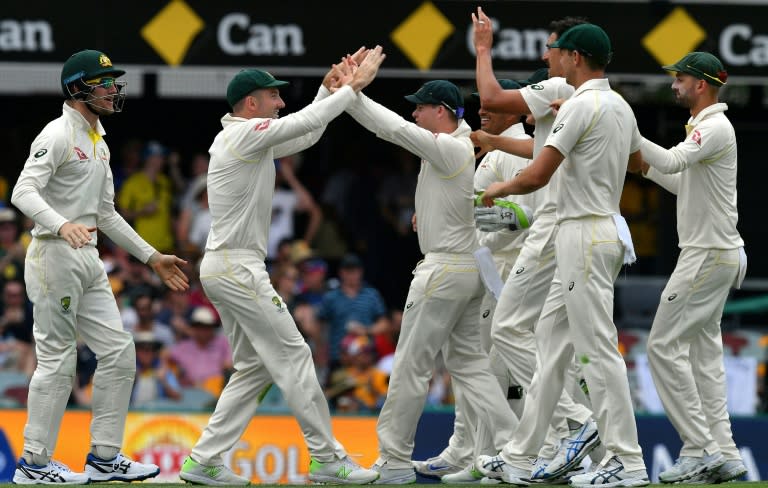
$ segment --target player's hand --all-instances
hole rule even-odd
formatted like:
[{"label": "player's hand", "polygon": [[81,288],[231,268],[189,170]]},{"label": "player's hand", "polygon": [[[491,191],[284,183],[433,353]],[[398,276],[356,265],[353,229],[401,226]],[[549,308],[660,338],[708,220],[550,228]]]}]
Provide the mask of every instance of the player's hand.
[{"label": "player's hand", "polygon": [[483,157],[487,153],[495,149],[490,142],[490,135],[486,132],[482,130],[476,130],[471,133],[470,137],[475,147],[480,149],[475,155],[476,159]]},{"label": "player's hand", "polygon": [[494,204],[494,199],[504,197],[510,194],[505,190],[505,186],[504,182],[494,182],[490,184],[479,198],[483,205],[487,207],[492,207]]},{"label": "player's hand", "polygon": [[[379,68],[386,57],[381,46],[379,45],[367,52],[364,59],[354,70],[352,78],[349,84],[357,93],[370,84],[376,76]],[[346,61],[352,65],[354,62],[351,58]]]},{"label": "player's hand", "polygon": [[476,51],[480,48],[490,49],[493,43],[493,28],[491,20],[483,11],[481,7],[478,7],[477,14],[473,13],[471,14],[473,23],[473,41]]},{"label": "player's hand", "polygon": [[60,227],[59,232],[59,236],[63,238],[72,248],[77,249],[87,245],[92,239],[91,233],[96,231],[98,227],[88,227],[83,224],[77,223],[67,222]]},{"label": "player's hand", "polygon": [[187,264],[187,261],[181,259],[174,255],[168,255],[157,252],[152,255],[147,263],[158,275],[169,288],[174,291],[184,291],[189,289],[188,277],[182,272],[179,266]]},{"label": "player's hand", "polygon": [[529,228],[533,220],[533,212],[529,207],[502,200],[496,200],[497,205],[490,207],[475,207],[475,222],[478,229],[485,232],[493,232],[501,230],[520,230]]},{"label": "player's hand", "polygon": [[349,56],[354,63],[358,66],[363,62],[369,50],[365,46],[361,46],[355,53]]},{"label": "player's hand", "polygon": [[565,103],[566,99],[562,98],[560,98],[553,100],[549,105],[549,106],[552,111],[553,115],[555,115],[556,116],[560,109],[563,104]]}]

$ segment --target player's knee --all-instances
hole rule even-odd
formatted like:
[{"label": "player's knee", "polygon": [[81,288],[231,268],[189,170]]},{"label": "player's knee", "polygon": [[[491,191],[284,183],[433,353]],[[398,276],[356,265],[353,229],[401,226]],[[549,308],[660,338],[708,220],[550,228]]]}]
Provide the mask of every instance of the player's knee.
[{"label": "player's knee", "polygon": [[110,368],[114,368],[126,371],[135,371],[136,367],[136,359],[135,346],[132,335],[128,332],[124,331],[120,331],[120,333],[115,335],[111,348],[99,357],[99,365]]},{"label": "player's knee", "polygon": [[76,371],[77,353],[75,343],[68,344],[57,350],[38,355],[36,373],[39,376],[59,376],[74,377]]}]

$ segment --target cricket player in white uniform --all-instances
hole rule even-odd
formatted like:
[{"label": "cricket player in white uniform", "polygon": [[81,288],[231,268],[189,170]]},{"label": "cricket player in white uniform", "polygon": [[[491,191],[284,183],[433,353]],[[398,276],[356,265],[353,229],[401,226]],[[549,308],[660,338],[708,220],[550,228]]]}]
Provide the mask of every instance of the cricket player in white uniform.
[{"label": "cricket player in white uniform", "polygon": [[654,382],[668,417],[680,435],[683,445],[676,464],[658,476],[662,482],[719,483],[745,475],[746,470],[732,436],[726,401],[726,391],[720,323],[724,305],[732,286],[739,287],[746,271],[746,256],[743,250],[743,241],[737,229],[737,145],[733,127],[724,113],[728,105],[718,102],[719,88],[726,84],[727,74],[719,58],[707,52],[692,52],[673,65],[663,68],[677,73],[672,88],[679,103],[690,110],[685,140],[668,150],[644,139],[642,147],[646,176],[677,195],[677,225],[681,252],[675,269],[663,292],[648,340],[648,358]]},{"label": "cricket player in white uniform", "polygon": [[[557,184],[559,175],[555,174],[543,191],[544,195],[536,211],[536,217],[515,266],[515,272],[508,277],[497,306],[492,332],[491,365],[503,363],[525,392],[530,415],[537,411],[538,399],[531,386],[535,371],[551,360],[549,356],[536,352],[548,347],[544,344],[554,339],[547,328],[551,321],[539,319],[550,289],[555,271],[555,243]],[[502,90],[493,74],[491,59],[492,36],[491,19],[480,9],[474,19],[474,38],[477,57],[477,80],[483,106],[531,113],[536,121],[532,148],[534,156],[540,154],[554,121],[555,116],[550,105],[554,99],[568,99],[575,89],[562,78],[559,49],[547,49],[542,58],[549,66],[550,78],[517,90]],[[596,425],[591,419],[592,411],[583,405],[575,403],[567,391],[553,391],[560,399],[551,421],[553,428],[543,427],[544,432],[550,432],[544,445],[534,446],[543,433],[532,431],[534,423],[526,420],[526,425],[520,427],[516,435],[527,437],[526,446],[539,451],[537,462],[528,477],[535,479],[551,479],[563,476],[599,443]],[[519,154],[532,150],[518,141],[496,136],[476,134],[481,142]],[[570,28],[583,23],[584,19],[568,17],[552,23],[548,47]],[[542,318],[552,317],[552,307],[547,307]]]},{"label": "cricket player in white uniform", "polygon": [[[317,142],[328,124],[356,99],[356,93],[373,80],[384,57],[379,46],[368,52],[353,74],[347,59],[328,72],[313,103],[301,110],[282,118],[277,115],[285,105],[279,94],[279,87],[288,84],[259,69],[244,69],[228,85],[227,100],[233,110],[221,119],[223,127],[211,145],[207,185],[212,224],[200,270],[200,279],[206,294],[221,316],[223,327],[232,347],[235,371],[225,387],[206,428],[182,466],[179,477],[188,482],[210,485],[248,485],[249,480],[234,473],[223,464],[222,456],[240,440],[262,398],[273,383],[280,389],[300,426],[310,453],[309,480],[320,483],[366,484],[378,479],[378,473],[361,467],[351,460],[332,434],[329,407],[315,372],[310,348],[300,333],[284,302],[271,285],[265,262],[275,180],[275,159],[300,152]],[[362,48],[355,56],[364,54]]]},{"label": "cricket player in white uniform", "polygon": [[[476,419],[468,418],[464,414],[466,401],[458,387],[454,386],[454,394],[456,398],[454,430],[447,447],[437,456],[426,461],[414,462],[414,466],[421,475],[429,476],[437,470],[442,483],[477,483],[482,477],[474,468],[474,458],[481,454],[498,452],[507,441],[499,438],[499,444],[494,444],[494,438],[484,425],[478,423]],[[491,251],[496,269],[501,279],[505,280],[513,266],[527,233],[527,229],[513,229],[503,228],[498,231],[494,225],[493,231],[477,230],[479,246],[486,246]],[[474,180],[475,191],[479,194],[492,182],[510,179],[528,164],[531,160],[500,151],[491,151],[485,155],[475,171]],[[489,133],[522,140],[531,140],[520,120],[523,114],[491,112],[481,107],[478,112],[481,128]],[[487,289],[481,305],[480,330],[483,349],[488,352],[491,346],[490,335],[492,321],[497,298]],[[511,382],[506,367],[501,363],[498,373],[494,371],[504,393],[509,390]],[[536,208],[536,192],[522,198],[517,196],[515,203],[531,209]],[[506,89],[516,89],[522,87],[519,83],[507,79],[498,81]],[[439,466],[448,464],[457,467],[451,470],[441,470]],[[513,409],[520,400],[510,402]],[[485,212],[486,207],[479,207]]]},{"label": "cricket player in white uniform", "polygon": [[[104,52],[85,50],[74,54],[63,64],[60,83],[65,97],[62,116],[49,123],[34,140],[27,160],[13,190],[11,202],[35,223],[25,262],[25,279],[28,295],[34,306],[34,333],[38,363],[29,385],[27,422],[24,429],[24,448],[13,478],[15,484],[85,484],[89,482],[142,480],[156,476],[160,472],[156,465],[136,462],[120,453],[128,407],[136,369],[133,336],[124,330],[119,311],[96,246],[97,228],[135,257],[151,266],[171,289],[181,291],[188,288],[187,278],[177,266],[186,263],[175,256],[160,254],[139,236],[115,210],[110,155],[100,118],[121,111],[125,95],[122,90],[126,83],[115,80],[126,72],[114,67]],[[79,335],[99,359],[93,381],[91,450],[86,459],[85,473],[77,473],[51,459],[57,439],[62,417],[70,395],[76,368],[76,342]]]},{"label": "cricket player in white uniform", "polygon": [[459,88],[444,79],[426,82],[415,94],[405,97],[416,105],[413,115],[415,123],[408,122],[398,115],[361,94],[347,110],[354,119],[381,138],[399,145],[422,158],[415,196],[418,238],[421,252],[426,256],[416,267],[405,304],[401,332],[395,354],[387,397],[378,420],[379,456],[374,466],[381,474],[378,484],[401,484],[415,482],[415,474],[411,459],[417,425],[422,412],[437,354],[441,351],[452,380],[466,398],[466,416],[482,419],[495,430],[512,432],[516,426],[515,418],[490,370],[487,354],[482,348],[478,323],[484,290],[473,254],[478,247],[474,222],[474,150],[469,136],[471,129],[463,119],[463,101]]},{"label": "cricket player in white uniform", "polygon": [[[582,365],[600,435],[609,453],[598,470],[569,478],[571,486],[646,486],[649,482],[639,445],[624,361],[618,350],[617,332],[613,320],[614,281],[624,262],[632,262],[633,251],[627,225],[619,213],[619,202],[629,158],[639,159],[641,138],[632,110],[620,96],[611,90],[603,72],[611,57],[610,39],[601,28],[592,24],[580,24],[566,31],[551,47],[560,49],[560,62],[567,82],[576,88],[572,97],[561,106],[544,147],[531,164],[513,180],[491,185],[482,197],[487,206],[495,198],[513,194],[524,194],[544,186],[562,163],[556,212],[558,224],[555,257],[557,265],[553,287],[561,292],[564,306],[558,307],[550,334],[557,339],[548,342],[549,349],[538,352],[552,361],[535,372],[543,393],[535,408],[545,413],[530,415],[535,425],[531,430],[540,433],[554,410],[558,397],[547,390],[562,392],[565,372],[575,353]],[[517,433],[498,456],[478,458],[479,470],[501,474],[503,480],[516,484],[526,484],[528,455],[535,454],[536,443],[521,444],[521,436]],[[518,432],[527,424],[525,411]],[[556,336],[569,336],[571,345]]]}]

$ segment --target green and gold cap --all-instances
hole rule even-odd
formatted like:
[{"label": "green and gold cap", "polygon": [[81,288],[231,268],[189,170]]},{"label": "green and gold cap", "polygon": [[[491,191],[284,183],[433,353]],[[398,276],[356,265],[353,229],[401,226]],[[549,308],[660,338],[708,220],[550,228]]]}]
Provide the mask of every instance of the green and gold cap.
[{"label": "green and gold cap", "polygon": [[661,67],[667,71],[685,73],[708,82],[710,84],[717,87],[725,85],[727,81],[728,75],[721,61],[715,56],[707,52],[691,52],[685,56],[675,64]]}]

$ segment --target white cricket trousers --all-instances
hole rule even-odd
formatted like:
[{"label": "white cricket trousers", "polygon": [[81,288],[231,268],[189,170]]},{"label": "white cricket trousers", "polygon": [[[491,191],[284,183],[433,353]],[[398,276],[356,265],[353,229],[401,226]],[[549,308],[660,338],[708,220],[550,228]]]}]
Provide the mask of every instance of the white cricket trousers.
[{"label": "white cricket trousers", "polygon": [[[539,216],[531,228],[518,258],[506,281],[496,308],[492,328],[492,343],[490,362],[495,373],[500,379],[505,372],[516,384],[522,386],[525,393],[523,407],[531,398],[531,383],[540,362],[547,361],[548,357],[542,357],[538,351],[544,348],[542,341],[551,340],[548,332],[539,330],[540,315],[547,299],[555,272],[555,249],[556,219],[554,213],[544,213]],[[560,393],[554,412],[550,414],[552,428],[542,427],[544,437],[534,449],[542,458],[553,458],[557,450],[560,438],[567,434],[566,418],[582,422],[591,417],[591,411],[583,405],[575,403],[566,390]],[[516,411],[519,417],[523,416],[523,411]]]},{"label": "white cricket trousers", "polygon": [[[488,432],[486,426],[479,424],[474,418],[467,418],[465,412],[467,408],[465,398],[457,385],[452,385],[455,399],[455,410],[454,431],[445,449],[440,453],[440,457],[454,465],[465,466],[469,464],[480,454],[495,454],[501,449],[508,439],[503,431]],[[496,305],[496,298],[486,289],[481,305],[479,321],[481,344],[484,351],[489,352],[491,347],[491,326]],[[519,254],[519,248],[511,251],[493,253],[494,262],[501,279],[505,281]],[[504,368],[503,377],[496,377],[505,395],[510,384],[508,372]],[[519,401],[509,402],[516,419],[517,415],[515,408]]]},{"label": "white cricket trousers", "polygon": [[135,349],[132,335],[124,330],[119,311],[102,262],[95,247],[90,245],[74,250],[62,239],[42,239],[34,238],[28,248],[25,263],[25,278],[27,293],[34,306],[34,335],[36,343],[37,366],[30,383],[28,398],[28,416],[24,431],[24,450],[51,458],[55,446],[63,414],[71,392],[76,368],[76,344],[79,336],[95,354],[98,362],[93,379],[91,437],[91,445],[121,448],[127,412],[135,375]]},{"label": "white cricket trousers", "polygon": [[223,328],[232,347],[235,371],[224,388],[209,422],[191,454],[196,461],[206,465],[222,464],[222,454],[230,450],[241,438],[256,410],[266,389],[273,383],[280,389],[288,405],[298,421],[312,458],[324,463],[347,455],[331,433],[331,422],[328,404],[317,378],[309,346],[301,335],[283,300],[272,287],[262,254],[249,250],[207,251],[201,263],[200,278],[205,292],[221,316]]},{"label": "white cricket trousers", "polygon": [[537,331],[550,338],[539,352],[540,366],[535,375],[518,432],[502,453],[505,460],[519,467],[527,455],[535,454],[536,444],[542,437],[542,426],[546,425],[564,386],[564,377],[575,354],[580,363],[589,390],[593,413],[602,441],[610,455],[617,455],[628,472],[645,468],[637,438],[637,432],[624,361],[618,349],[618,336],[613,320],[614,281],[623,264],[624,248],[618,237],[613,217],[588,217],[560,222],[555,241],[557,270]]},{"label": "white cricket trousers", "polygon": [[388,463],[391,468],[410,468],[416,430],[424,405],[437,354],[441,351],[452,380],[466,398],[466,415],[481,419],[494,429],[514,431],[514,416],[498,383],[491,373],[487,355],[482,348],[478,323],[484,290],[474,258],[471,254],[429,253],[416,267],[405,304],[400,336],[397,344],[387,397],[378,420],[379,457],[376,464]]},{"label": "white cricket trousers", "polygon": [[663,291],[647,344],[647,352],[653,380],[668,417],[680,436],[683,443],[680,455],[700,457],[706,449],[709,455],[722,451],[727,459],[741,459],[732,436],[726,401],[726,390],[722,340],[720,326],[722,312],[730,290],[739,271],[739,249],[726,250],[694,248],[682,248],[676,267]]}]

